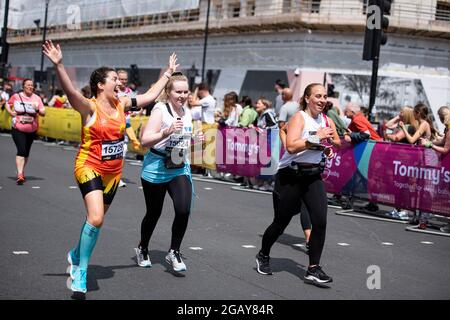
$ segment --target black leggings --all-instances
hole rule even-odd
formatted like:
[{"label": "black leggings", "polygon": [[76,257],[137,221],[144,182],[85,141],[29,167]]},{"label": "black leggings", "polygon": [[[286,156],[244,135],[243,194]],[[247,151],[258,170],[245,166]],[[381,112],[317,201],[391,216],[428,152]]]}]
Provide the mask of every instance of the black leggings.
[{"label": "black leggings", "polygon": [[317,265],[319,264],[325,240],[327,219],[327,198],[323,183],[319,174],[300,178],[296,178],[294,172],[288,168],[283,168],[278,171],[275,178],[275,185],[273,193],[274,219],[272,223],[266,230],[263,236],[261,252],[265,255],[269,255],[272,246],[288,225],[293,216],[297,214],[301,211],[302,200],[307,208],[312,226],[311,236],[309,242],[309,261],[310,265]]},{"label": "black leggings", "polygon": [[16,146],[17,150],[17,156],[28,158],[30,152],[31,146],[35,138],[37,132],[33,132],[29,133],[20,131],[14,128],[12,128],[11,132],[13,140]]},{"label": "black leggings", "polygon": [[161,215],[163,205],[166,192],[167,191],[172,199],[175,211],[175,217],[172,226],[172,236],[170,249],[179,250],[187,227],[190,211],[192,192],[192,186],[188,177],[183,174],[166,183],[161,183],[157,184],[141,179],[144,193],[147,211],[145,216],[142,221],[141,226],[141,235],[140,248],[147,248],[150,239]]}]

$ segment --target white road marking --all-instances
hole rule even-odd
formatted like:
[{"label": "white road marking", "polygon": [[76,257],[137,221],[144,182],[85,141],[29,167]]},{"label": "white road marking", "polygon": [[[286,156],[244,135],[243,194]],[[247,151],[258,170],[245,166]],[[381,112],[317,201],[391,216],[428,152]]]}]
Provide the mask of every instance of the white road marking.
[{"label": "white road marking", "polygon": [[351,244],[345,243],[336,243],[340,246],[348,246]]},{"label": "white road marking", "polygon": [[27,251],[13,251],[13,254],[18,255],[27,255],[30,253]]},{"label": "white road marking", "polygon": [[422,245],[423,244],[431,245],[435,243],[434,242],[426,241],[421,241]]},{"label": "white road marking", "polygon": [[203,188],[206,190],[213,190],[213,188],[207,187]]},{"label": "white road marking", "polygon": [[305,245],[303,244],[294,244],[291,246],[300,247],[305,247]]},{"label": "white road marking", "polygon": [[142,166],[142,163],[130,162],[129,164],[132,166]]},{"label": "white road marking", "polygon": [[394,244],[389,242],[382,242],[382,245],[391,246],[395,245]]},{"label": "white road marking", "polygon": [[144,187],[140,186],[137,188],[142,190],[143,188]]},{"label": "white road marking", "polygon": [[257,248],[253,245],[242,245],[243,248]]},{"label": "white road marking", "polygon": [[197,251],[202,250],[204,249],[200,247],[189,247],[189,249]]},{"label": "white road marking", "polygon": [[40,186],[33,186],[32,189],[40,189]]},{"label": "white road marking", "polygon": [[75,186],[69,186],[70,189],[76,189],[79,187]]}]

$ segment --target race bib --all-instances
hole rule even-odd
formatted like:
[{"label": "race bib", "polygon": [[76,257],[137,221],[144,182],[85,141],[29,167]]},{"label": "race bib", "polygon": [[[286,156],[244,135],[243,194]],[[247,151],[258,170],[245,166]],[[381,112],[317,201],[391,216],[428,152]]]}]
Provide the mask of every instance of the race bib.
[{"label": "race bib", "polygon": [[176,134],[172,134],[168,142],[167,147],[170,149],[176,148],[181,149],[186,149],[190,148],[191,142],[191,135],[185,134],[186,135]]},{"label": "race bib", "polygon": [[102,160],[105,161],[110,160],[119,159],[123,158],[124,144],[124,142],[123,137],[121,140],[109,141],[103,141],[102,144]]},{"label": "race bib", "polygon": [[34,117],[30,116],[22,115],[23,116],[19,116],[20,122],[24,124],[25,123],[32,123],[34,121]]}]

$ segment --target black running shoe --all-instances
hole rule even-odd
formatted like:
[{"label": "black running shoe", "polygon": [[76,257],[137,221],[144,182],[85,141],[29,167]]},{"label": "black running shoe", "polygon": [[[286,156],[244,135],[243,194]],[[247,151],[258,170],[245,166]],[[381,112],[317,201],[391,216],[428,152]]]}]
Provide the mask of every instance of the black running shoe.
[{"label": "black running shoe", "polygon": [[368,211],[375,212],[379,211],[379,208],[377,204],[370,202],[362,208],[364,208],[364,209]]},{"label": "black running shoe", "polygon": [[270,257],[268,256],[264,256],[261,252],[256,255],[256,258],[257,272],[264,275],[272,275],[272,269],[271,271],[269,260],[270,262]]},{"label": "black running shoe", "polygon": [[315,284],[321,284],[328,283],[332,282],[332,278],[323,272],[322,268],[318,265],[314,267],[308,267],[308,269],[305,276],[305,282],[307,282]]}]

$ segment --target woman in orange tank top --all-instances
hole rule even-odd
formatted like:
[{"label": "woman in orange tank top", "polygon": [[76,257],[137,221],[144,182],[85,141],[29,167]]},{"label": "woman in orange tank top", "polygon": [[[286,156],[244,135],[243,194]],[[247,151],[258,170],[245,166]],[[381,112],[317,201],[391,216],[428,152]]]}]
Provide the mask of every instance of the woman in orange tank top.
[{"label": "woman in orange tank top", "polygon": [[86,293],[86,278],[88,263],[96,242],[101,225],[102,226],[105,214],[113,200],[122,172],[125,123],[124,111],[148,105],[156,99],[164,88],[170,77],[178,66],[175,53],[170,56],[168,69],[160,79],[146,92],[133,98],[118,96],[120,83],[116,72],[113,68],[104,67],[97,69],[91,74],[90,81],[91,92],[93,97],[89,99],[83,96],[73,85],[62,62],[63,55],[60,46],[48,41],[43,46],[43,52],[53,64],[62,87],[74,109],[80,113],[82,122],[82,139],[79,152],[76,157],[74,173],[84,200],[87,213],[86,220],[83,225],[78,246],[67,253],[67,258],[70,265],[71,287],[72,291]]}]

